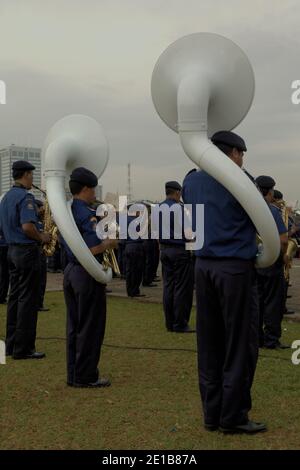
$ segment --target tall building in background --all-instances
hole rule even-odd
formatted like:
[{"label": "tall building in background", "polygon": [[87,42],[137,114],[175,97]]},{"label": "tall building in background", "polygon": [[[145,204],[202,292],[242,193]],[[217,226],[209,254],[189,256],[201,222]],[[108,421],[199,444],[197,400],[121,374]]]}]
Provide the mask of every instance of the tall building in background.
[{"label": "tall building in background", "polygon": [[[28,161],[35,166],[34,175],[34,184],[41,188],[41,148],[25,147],[17,146],[13,144],[9,146],[0,149],[0,195],[1,195],[9,190],[13,184],[12,173],[12,164],[16,161],[20,160],[24,160]],[[41,198],[41,193],[36,190],[31,190],[37,198]]]}]

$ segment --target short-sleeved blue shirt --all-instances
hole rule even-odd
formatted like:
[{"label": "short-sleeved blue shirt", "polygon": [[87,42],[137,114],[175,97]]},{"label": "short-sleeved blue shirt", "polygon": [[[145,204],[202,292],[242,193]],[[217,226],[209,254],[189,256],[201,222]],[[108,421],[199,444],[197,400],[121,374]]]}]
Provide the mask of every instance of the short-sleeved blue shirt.
[{"label": "short-sleeved blue shirt", "polygon": [[29,223],[37,224],[37,213],[34,196],[30,193],[22,186],[15,185],[4,196],[0,205],[0,224],[1,230],[8,245],[13,244],[36,244],[36,241],[27,237],[22,228],[22,224]]},{"label": "short-sleeved blue shirt", "polygon": [[280,235],[281,235],[288,232],[288,230],[286,227],[286,226],[283,221],[281,211],[278,207],[272,204],[268,204],[274,219]]},{"label": "short-sleeved blue shirt", "polygon": [[[170,198],[168,198],[159,204],[160,207],[165,204],[171,207],[177,204],[177,207],[181,209],[175,212],[170,210],[170,221],[169,219],[170,227],[170,238],[164,238],[163,227],[163,220],[162,213],[159,214],[159,240],[161,244],[174,245],[181,246],[185,246],[186,241],[184,234],[184,221],[183,204],[178,202]],[[178,229],[175,229],[175,218],[177,225]],[[175,230],[178,231],[177,238],[175,236]]]},{"label": "short-sleeved blue shirt", "polygon": [[183,183],[182,197],[185,204],[192,204],[193,210],[192,218],[193,222],[193,230],[195,230],[195,204],[204,204],[204,243],[201,249],[195,251],[195,255],[199,257],[222,258],[237,258],[249,260],[254,259],[257,253],[256,234],[256,230],[254,225],[248,215],[239,203],[225,187],[207,173],[203,171],[194,171],[186,176]]},{"label": "short-sleeved blue shirt", "polygon": [[[285,234],[288,231],[283,221],[282,216],[281,209],[276,206],[271,204],[267,204],[272,214],[276,224],[278,231],[279,235]],[[268,276],[276,275],[279,271],[283,269],[283,256],[281,251],[277,259],[274,264],[266,268],[258,268],[257,271],[258,273],[263,275]]]},{"label": "short-sleeved blue shirt", "polygon": [[[100,244],[101,242],[96,233],[97,222],[96,211],[88,205],[85,201],[78,199],[74,199],[72,203],[72,211],[75,222],[87,246],[90,248]],[[76,258],[67,244],[65,240],[61,236],[61,242],[65,248],[67,253],[68,260],[71,262],[78,262]]]}]

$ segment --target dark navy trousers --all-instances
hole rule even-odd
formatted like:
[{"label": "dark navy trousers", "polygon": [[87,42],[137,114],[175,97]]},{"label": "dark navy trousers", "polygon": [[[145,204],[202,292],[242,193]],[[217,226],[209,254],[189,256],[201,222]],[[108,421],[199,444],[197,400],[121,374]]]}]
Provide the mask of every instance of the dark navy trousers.
[{"label": "dark navy trousers", "polygon": [[144,240],[143,243],[144,255],[143,278],[143,285],[146,286],[152,283],[155,277],[157,268],[156,263],[156,252],[155,247],[156,249],[157,240],[154,240],[150,239],[148,240]]},{"label": "dark navy trousers", "polygon": [[189,322],[193,298],[193,286],[194,282],[193,275],[193,265],[190,251],[185,250],[185,245],[172,245],[160,244],[163,281],[163,303],[165,318],[165,324],[167,329],[171,331],[185,328]]},{"label": "dark navy trousers", "polygon": [[137,242],[135,243],[126,243],[125,251],[126,269],[126,287],[128,296],[134,296],[140,294],[140,286],[142,282],[144,262],[144,251],[142,242]]},{"label": "dark navy trousers", "polygon": [[259,316],[260,324],[259,335],[260,345],[272,348],[276,347],[278,345],[281,335],[281,326],[286,298],[286,284],[284,276],[284,270],[283,265],[281,267],[273,266],[263,269],[257,269],[258,275],[259,311]]},{"label": "dark navy trousers", "polygon": [[230,427],[248,422],[248,413],[251,408],[251,398],[250,391],[254,376],[258,354],[258,298],[254,262],[250,260],[234,259],[212,259],[196,257],[195,272],[197,303],[197,334],[199,385],[204,414],[204,420],[206,424],[220,425],[224,427]]},{"label": "dark navy trousers", "polygon": [[44,306],[44,298],[46,289],[47,279],[47,258],[42,249],[40,249],[40,279],[39,294],[38,307],[41,308]]},{"label": "dark navy trousers", "polygon": [[35,244],[9,246],[8,253],[8,259],[10,279],[10,289],[7,310],[6,349],[7,354],[13,355],[15,357],[22,357],[35,351],[35,344],[37,320],[38,303],[39,281],[40,266],[39,259],[39,247]]},{"label": "dark navy trousers", "polygon": [[91,277],[83,267],[79,264],[69,263],[65,269],[64,274],[64,293],[67,310],[67,323],[66,327],[67,341],[67,381],[69,384],[78,383],[84,384],[96,382],[99,376],[98,364],[105,331],[106,319],[106,300],[105,285],[101,284]]}]

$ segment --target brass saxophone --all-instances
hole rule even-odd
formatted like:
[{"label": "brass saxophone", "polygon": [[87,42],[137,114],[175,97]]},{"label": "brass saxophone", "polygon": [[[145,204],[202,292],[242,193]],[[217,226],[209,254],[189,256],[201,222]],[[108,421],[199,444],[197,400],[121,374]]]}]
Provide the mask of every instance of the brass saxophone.
[{"label": "brass saxophone", "polygon": [[47,257],[53,256],[57,242],[58,238],[58,229],[53,219],[48,201],[46,192],[40,188],[35,185],[31,185],[36,189],[40,191],[45,197],[45,202],[44,213],[42,221],[44,226],[44,231],[51,235],[51,239],[49,243],[43,244],[42,250]]},{"label": "brass saxophone", "polygon": [[[104,270],[106,271],[110,267],[117,277],[121,276],[120,268],[119,267],[118,262],[115,255],[114,249],[110,248],[103,252],[103,258],[102,265]],[[117,228],[117,239],[119,235],[118,227]]]},{"label": "brass saxophone", "polygon": [[[284,270],[284,275],[286,280],[288,281],[289,279],[289,272],[292,265],[292,261],[297,252],[298,248],[298,244],[296,240],[294,238],[290,237],[288,239],[288,245],[286,253],[288,257],[289,261],[288,265],[285,265]],[[280,207],[283,221],[287,229],[288,229],[288,222],[289,214],[285,201],[280,202]]]}]

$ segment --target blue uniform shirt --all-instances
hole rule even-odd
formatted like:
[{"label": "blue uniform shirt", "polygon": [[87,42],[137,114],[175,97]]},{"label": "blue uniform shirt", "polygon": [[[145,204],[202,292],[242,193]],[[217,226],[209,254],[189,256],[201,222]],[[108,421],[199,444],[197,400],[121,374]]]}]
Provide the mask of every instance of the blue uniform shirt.
[{"label": "blue uniform shirt", "polygon": [[0,224],[1,230],[5,239],[8,244],[36,244],[37,242],[27,237],[22,228],[22,224],[29,223],[37,224],[37,214],[34,196],[27,191],[24,187],[15,185],[4,196],[0,205]]},{"label": "blue uniform shirt", "polygon": [[[184,221],[183,204],[174,200],[174,199],[168,198],[158,205],[160,206],[166,203],[170,208],[175,204],[179,205],[181,210],[179,215],[179,210],[177,213],[176,209],[174,212],[170,211],[170,239],[163,238],[162,214],[160,212],[159,223],[159,240],[161,244],[185,246],[186,241],[184,234]],[[177,236],[181,235],[181,238],[176,238],[174,233],[175,229],[175,219],[177,216],[177,221],[178,231],[179,233],[179,228],[181,233],[176,234]],[[178,221],[178,216],[180,217]]]},{"label": "blue uniform shirt", "polygon": [[[189,174],[184,178],[182,195],[184,203],[192,204],[194,207],[197,204],[204,204],[204,243],[201,249],[195,251],[196,256],[200,257],[223,258],[237,258],[249,260],[254,259],[257,253],[256,236],[256,230],[254,225],[245,211],[239,203],[224,186],[204,171],[197,171]],[[195,230],[195,212],[193,208],[193,230]]]},{"label": "blue uniform shirt", "polygon": [[280,235],[286,233],[287,233],[288,230],[285,225],[282,218],[281,209],[276,206],[272,204],[268,204],[274,219]]},{"label": "blue uniform shirt", "polygon": [[[129,226],[137,217],[128,215],[127,218],[127,239],[126,237],[125,243],[126,245],[131,244],[141,244],[143,241],[143,239],[139,237],[136,239],[131,238],[131,237],[128,230]],[[138,223],[136,226],[136,231],[138,232],[140,228]]]},{"label": "blue uniform shirt", "polygon": [[[281,209],[276,206],[271,204],[267,204],[272,214],[276,224],[278,231],[279,235],[281,235],[287,233],[287,229],[283,221],[282,216]],[[266,268],[261,268],[257,269],[258,273],[268,276],[269,275],[275,275],[280,271],[282,270],[283,266],[283,256],[281,251],[277,259],[274,264]]]},{"label": "blue uniform shirt", "polygon": [[[97,222],[96,211],[89,206],[85,201],[78,199],[74,199],[72,203],[72,211],[74,219],[79,230],[87,246],[91,248],[101,243],[101,240],[97,237],[96,230]],[[67,253],[68,260],[71,262],[77,262],[76,258],[63,238],[61,238],[61,242],[65,248]]]}]

